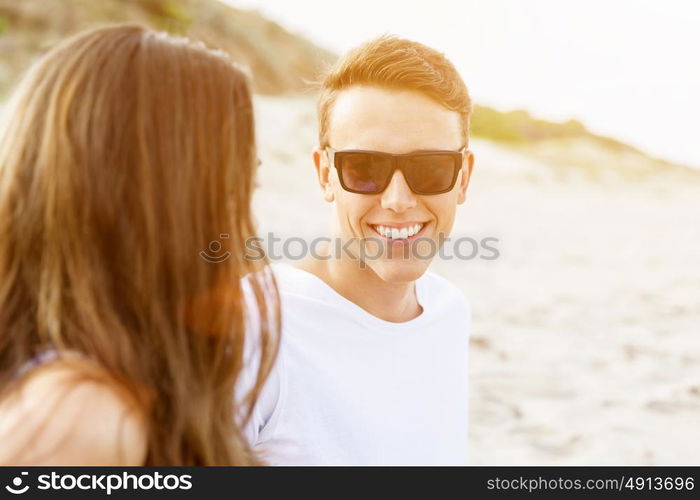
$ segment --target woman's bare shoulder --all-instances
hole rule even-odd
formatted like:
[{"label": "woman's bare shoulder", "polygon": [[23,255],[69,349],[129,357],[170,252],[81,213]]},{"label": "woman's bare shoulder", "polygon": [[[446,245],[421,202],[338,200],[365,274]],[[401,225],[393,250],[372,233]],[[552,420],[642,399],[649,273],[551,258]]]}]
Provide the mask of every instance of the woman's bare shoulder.
[{"label": "woman's bare shoulder", "polygon": [[0,441],[3,445],[0,449],[0,464],[33,465],[142,465],[146,459],[147,441],[146,424],[142,414],[120,388],[108,382],[108,377],[86,377],[79,364],[71,363],[59,359],[33,370],[19,390],[0,401]]}]

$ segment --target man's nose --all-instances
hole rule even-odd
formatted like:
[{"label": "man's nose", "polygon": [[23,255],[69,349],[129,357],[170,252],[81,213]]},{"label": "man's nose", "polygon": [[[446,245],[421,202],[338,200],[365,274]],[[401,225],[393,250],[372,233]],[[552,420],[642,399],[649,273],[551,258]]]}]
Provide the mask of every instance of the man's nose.
[{"label": "man's nose", "polygon": [[388,209],[397,212],[402,212],[408,209],[416,206],[416,197],[409,187],[401,171],[397,169],[394,173],[389,184],[381,196],[381,202],[382,208]]}]

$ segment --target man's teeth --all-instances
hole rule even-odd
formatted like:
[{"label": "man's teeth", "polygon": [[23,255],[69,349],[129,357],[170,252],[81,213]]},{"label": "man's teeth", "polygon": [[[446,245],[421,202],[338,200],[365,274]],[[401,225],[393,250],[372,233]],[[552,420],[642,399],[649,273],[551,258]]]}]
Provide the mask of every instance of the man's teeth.
[{"label": "man's teeth", "polygon": [[383,236],[394,239],[406,239],[418,233],[422,228],[424,224],[416,224],[411,226],[400,228],[390,227],[378,225],[379,226],[374,226],[376,231]]}]

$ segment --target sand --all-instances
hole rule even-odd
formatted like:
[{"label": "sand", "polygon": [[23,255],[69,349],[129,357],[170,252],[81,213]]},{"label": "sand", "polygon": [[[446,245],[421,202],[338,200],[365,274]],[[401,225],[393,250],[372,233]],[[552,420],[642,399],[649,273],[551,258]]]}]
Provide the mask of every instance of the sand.
[{"label": "sand", "polygon": [[[657,175],[642,181],[617,178],[614,160],[602,180],[591,180],[584,170],[559,168],[532,155],[482,140],[472,141],[477,163],[466,203],[459,208],[452,235],[476,238],[497,237],[498,260],[436,260],[430,269],[450,279],[469,297],[473,311],[470,358],[470,458],[472,464],[700,464],[700,176]],[[298,236],[307,239],[326,234],[332,217],[332,206],[323,201],[315,177],[310,153],[316,144],[315,110],[312,98],[260,98],[256,100],[261,166],[255,204],[261,236],[271,233],[282,239]]]}]

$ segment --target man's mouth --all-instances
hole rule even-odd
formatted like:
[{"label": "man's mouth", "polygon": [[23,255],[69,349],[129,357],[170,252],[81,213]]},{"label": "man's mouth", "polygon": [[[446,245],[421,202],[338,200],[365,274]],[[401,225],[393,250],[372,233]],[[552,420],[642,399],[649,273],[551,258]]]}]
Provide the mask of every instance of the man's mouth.
[{"label": "man's mouth", "polygon": [[389,240],[396,241],[409,241],[417,237],[424,232],[425,228],[428,224],[427,222],[411,222],[413,223],[391,224],[369,224],[375,233]]}]

